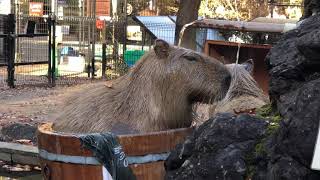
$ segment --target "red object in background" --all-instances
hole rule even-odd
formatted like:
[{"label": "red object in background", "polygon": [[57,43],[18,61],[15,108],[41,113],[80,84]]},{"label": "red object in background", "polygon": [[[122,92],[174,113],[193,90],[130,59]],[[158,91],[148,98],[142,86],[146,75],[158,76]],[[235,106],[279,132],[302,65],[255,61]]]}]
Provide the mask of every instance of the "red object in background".
[{"label": "red object in background", "polygon": [[[96,0],[95,3],[96,1],[96,17],[103,16],[110,16],[111,4],[111,0]],[[85,0],[85,7],[87,7],[86,10],[87,8],[86,15],[90,17],[91,11],[89,10],[93,8],[90,6],[94,5],[91,3],[94,2],[93,0]]]},{"label": "red object in background", "polygon": [[97,29],[102,30],[104,27],[104,21],[102,20],[98,20],[97,19],[96,24]]},{"label": "red object in background", "polygon": [[39,17],[43,16],[43,8],[44,4],[41,2],[29,2],[29,15],[31,16],[35,16]]}]

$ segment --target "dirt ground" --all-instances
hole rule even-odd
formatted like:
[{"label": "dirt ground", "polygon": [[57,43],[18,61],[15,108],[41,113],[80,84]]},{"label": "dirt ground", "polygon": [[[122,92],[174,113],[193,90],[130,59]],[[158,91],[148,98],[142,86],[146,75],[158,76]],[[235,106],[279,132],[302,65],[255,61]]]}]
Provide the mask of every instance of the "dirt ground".
[{"label": "dirt ground", "polygon": [[[33,140],[33,138],[25,138],[30,136],[34,137],[34,132],[24,126],[15,126],[17,123],[25,125],[37,126],[39,123],[46,122],[50,122],[54,121],[55,116],[59,113],[60,107],[65,101],[67,97],[71,95],[85,86],[92,84],[90,81],[85,84],[68,86],[64,85],[59,85],[53,88],[37,86],[18,86],[14,89],[0,87],[0,140],[3,141],[19,143],[29,145],[36,145],[36,142],[23,141],[26,140]],[[0,160],[0,178],[11,179],[6,177],[1,177],[1,175],[5,175],[5,176],[14,174],[16,176],[20,174],[24,176],[28,174],[37,173],[37,174],[41,171],[30,168],[30,166],[24,166],[12,164],[8,164]],[[14,139],[4,139],[3,132],[4,127],[8,127],[12,125],[19,128],[20,129],[14,129],[9,130],[10,138]],[[32,176],[31,179],[35,179],[36,176]],[[26,137],[22,138],[21,139],[21,134]]]},{"label": "dirt ground", "polygon": [[65,86],[59,85],[53,88],[46,87],[26,86],[19,86],[14,89],[0,87],[0,128],[15,123],[26,123],[32,125],[36,125],[43,122],[52,122],[57,114],[59,113],[59,109],[67,97],[84,86],[92,82],[88,82],[88,83],[80,85]]}]

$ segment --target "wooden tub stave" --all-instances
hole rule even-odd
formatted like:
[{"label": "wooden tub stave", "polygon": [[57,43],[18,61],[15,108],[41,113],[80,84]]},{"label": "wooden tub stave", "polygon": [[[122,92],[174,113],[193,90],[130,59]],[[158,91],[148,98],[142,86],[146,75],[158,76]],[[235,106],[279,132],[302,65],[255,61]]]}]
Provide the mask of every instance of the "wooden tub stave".
[{"label": "wooden tub stave", "polygon": [[[82,147],[79,139],[73,134],[54,132],[52,128],[52,123],[48,123],[39,126],[38,131],[38,142],[40,161],[43,174],[47,179],[54,180],[61,180],[65,179],[70,180],[84,180],[88,179],[93,180],[103,180],[107,178],[103,176],[103,168],[101,164],[97,162],[90,151]],[[129,165],[133,172],[139,180],[157,180],[163,179],[165,172],[163,163],[171,150],[175,148],[176,145],[184,140],[186,136],[192,132],[192,128],[184,128],[179,129],[150,133],[133,135],[119,135],[119,141],[128,159]],[[151,156],[154,161],[149,162]]]}]

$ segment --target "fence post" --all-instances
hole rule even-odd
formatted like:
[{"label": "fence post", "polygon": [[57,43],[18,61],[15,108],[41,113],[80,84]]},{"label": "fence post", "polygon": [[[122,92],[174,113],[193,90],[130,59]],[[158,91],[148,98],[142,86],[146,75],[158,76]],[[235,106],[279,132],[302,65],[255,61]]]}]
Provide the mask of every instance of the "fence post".
[{"label": "fence post", "polygon": [[52,20],[51,15],[49,15],[48,20],[48,34],[49,40],[48,45],[49,43],[48,48],[48,82],[50,87],[52,87],[52,28],[51,30],[52,26]]},{"label": "fence post", "polygon": [[[128,21],[127,8],[127,4],[128,6],[127,1],[128,0],[124,0],[124,25],[123,29],[124,27],[123,31],[124,29],[123,44],[123,57],[127,48],[126,45],[127,47],[127,31]],[[124,56],[123,59],[124,61]]]},{"label": "fence post", "polygon": [[16,87],[15,86],[14,81],[14,72],[15,64],[14,66],[15,60],[15,18],[14,14],[9,14],[8,17],[8,34],[7,39],[8,45],[7,49],[8,55],[8,64],[7,68],[8,76],[7,82],[9,87],[12,88]]},{"label": "fence post", "polygon": [[92,74],[92,79],[94,79],[96,74],[95,73],[95,54],[96,50],[95,52],[96,38],[96,31],[97,33],[96,23],[97,19],[96,18],[96,1],[92,1],[92,14],[93,12],[92,16],[94,23],[93,21],[92,31],[93,29],[92,36],[92,58],[91,62]]},{"label": "fence post", "polygon": [[106,49],[106,43],[103,43],[102,46],[102,78],[105,79],[106,77],[106,67],[107,63],[105,62],[107,62]]},{"label": "fence post", "polygon": [[55,73],[56,67],[56,43],[55,39],[56,40],[55,36],[56,32],[55,25],[55,17],[52,13],[48,18],[48,34],[49,38],[48,61],[48,75],[49,85],[52,87],[56,86],[55,81],[56,71]]},{"label": "fence post", "polygon": [[56,71],[56,21],[55,14],[52,19],[52,28],[53,26],[52,35],[53,39],[52,40],[52,71],[51,69],[52,75],[51,74],[52,79],[52,84],[53,88],[56,84],[55,82],[56,78],[56,74],[57,76]]}]

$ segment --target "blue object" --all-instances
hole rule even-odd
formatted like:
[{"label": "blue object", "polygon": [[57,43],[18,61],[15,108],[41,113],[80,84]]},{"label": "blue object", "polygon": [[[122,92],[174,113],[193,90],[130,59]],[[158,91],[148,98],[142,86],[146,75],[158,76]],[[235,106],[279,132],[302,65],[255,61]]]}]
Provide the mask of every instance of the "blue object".
[{"label": "blue object", "polygon": [[[171,44],[174,44],[175,34],[175,29],[177,16],[136,16],[135,19],[139,24],[143,26],[156,38],[162,39],[166,41]],[[203,52],[205,40],[220,40],[225,41],[225,39],[219,34],[219,30],[215,29],[203,28],[200,28],[196,29],[196,38],[195,42],[196,46],[196,51],[201,52]],[[200,16],[198,19],[202,19]]]},{"label": "blue object", "polygon": [[139,22],[141,24],[147,28],[156,38],[162,39],[166,41],[171,44],[174,44],[175,28],[175,22],[171,20],[168,16],[136,16],[136,18]]},{"label": "blue object", "polygon": [[61,50],[60,55],[63,56],[78,56],[78,52],[71,47],[63,47]]}]

